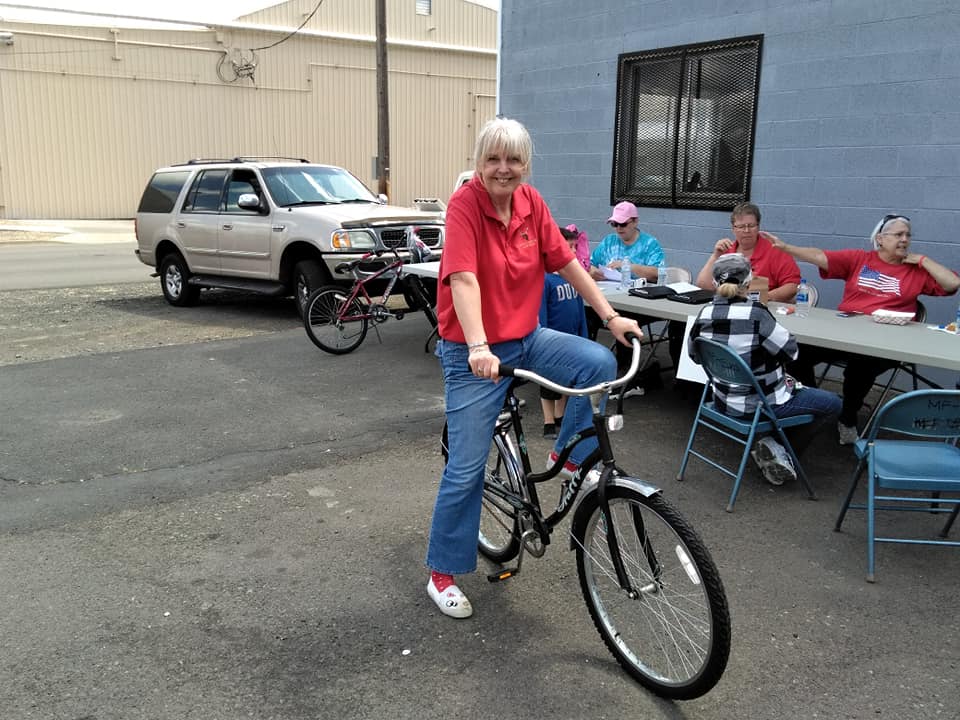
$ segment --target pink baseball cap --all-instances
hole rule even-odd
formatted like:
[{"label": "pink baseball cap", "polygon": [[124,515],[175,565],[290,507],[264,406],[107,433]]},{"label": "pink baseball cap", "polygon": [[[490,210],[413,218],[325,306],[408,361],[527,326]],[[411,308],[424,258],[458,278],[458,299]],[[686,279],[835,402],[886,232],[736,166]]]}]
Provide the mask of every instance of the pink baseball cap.
[{"label": "pink baseball cap", "polygon": [[632,203],[628,201],[618,203],[614,208],[612,215],[606,222],[611,222],[624,223],[631,219],[638,218],[638,212],[636,206]]}]

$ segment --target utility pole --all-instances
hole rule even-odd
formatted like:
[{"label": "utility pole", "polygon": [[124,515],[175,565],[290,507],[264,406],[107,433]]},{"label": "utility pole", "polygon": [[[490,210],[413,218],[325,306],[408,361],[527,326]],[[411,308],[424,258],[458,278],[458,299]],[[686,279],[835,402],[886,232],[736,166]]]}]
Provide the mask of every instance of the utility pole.
[{"label": "utility pole", "polygon": [[376,0],[376,64],[378,119],[378,192],[390,198],[390,166],[388,76],[386,37],[386,0]]}]

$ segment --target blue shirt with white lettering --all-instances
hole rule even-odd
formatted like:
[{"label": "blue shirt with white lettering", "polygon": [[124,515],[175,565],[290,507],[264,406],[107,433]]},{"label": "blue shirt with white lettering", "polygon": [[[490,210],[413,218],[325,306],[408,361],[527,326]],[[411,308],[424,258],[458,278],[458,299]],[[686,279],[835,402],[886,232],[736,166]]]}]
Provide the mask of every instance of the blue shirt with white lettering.
[{"label": "blue shirt with white lettering", "polygon": [[559,275],[555,273],[547,273],[544,282],[543,298],[539,313],[539,321],[541,326],[587,338],[587,327],[583,300],[575,289]]}]

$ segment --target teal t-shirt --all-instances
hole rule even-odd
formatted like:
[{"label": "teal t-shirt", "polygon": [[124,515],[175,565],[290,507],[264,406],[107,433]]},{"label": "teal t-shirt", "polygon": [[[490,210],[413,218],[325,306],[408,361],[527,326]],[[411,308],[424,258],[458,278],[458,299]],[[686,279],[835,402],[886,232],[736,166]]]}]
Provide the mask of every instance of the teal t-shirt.
[{"label": "teal t-shirt", "polygon": [[627,257],[632,264],[658,267],[666,265],[664,253],[656,237],[640,231],[639,238],[630,246],[625,245],[616,233],[612,233],[603,238],[597,247],[592,251],[590,259],[592,265],[599,267],[607,265],[611,262]]}]

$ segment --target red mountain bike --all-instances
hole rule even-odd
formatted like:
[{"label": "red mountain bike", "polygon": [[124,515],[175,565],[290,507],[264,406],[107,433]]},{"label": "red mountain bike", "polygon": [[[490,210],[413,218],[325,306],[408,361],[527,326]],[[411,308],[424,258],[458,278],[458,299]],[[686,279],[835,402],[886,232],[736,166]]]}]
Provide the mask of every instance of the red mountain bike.
[{"label": "red mountain bike", "polygon": [[[363,271],[362,266],[381,256],[384,251],[371,252],[358,259],[342,263],[336,267],[338,272],[350,272],[356,280],[349,289],[337,286],[323,286],[314,291],[307,300],[303,320],[307,335],[316,346],[330,354],[347,354],[356,349],[363,342],[371,323],[380,338],[377,326],[391,318],[402,319],[407,310],[423,311],[432,325],[436,328],[437,320],[429,294],[419,276],[403,273],[404,261],[394,247],[395,260],[372,272]],[[404,309],[387,308],[387,301],[398,282],[402,283],[403,292],[408,308]],[[389,280],[380,298],[371,297],[367,289],[368,284],[382,279]]]}]

